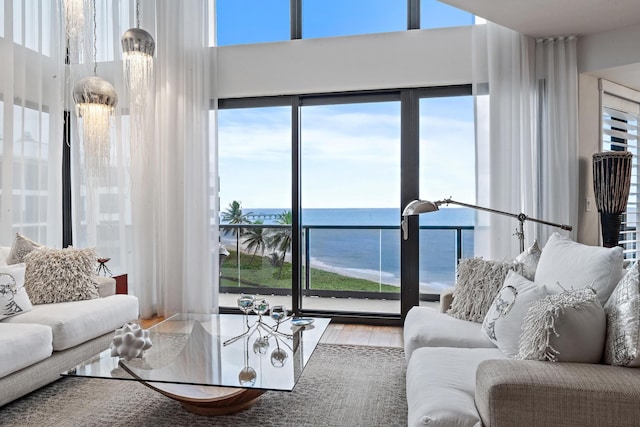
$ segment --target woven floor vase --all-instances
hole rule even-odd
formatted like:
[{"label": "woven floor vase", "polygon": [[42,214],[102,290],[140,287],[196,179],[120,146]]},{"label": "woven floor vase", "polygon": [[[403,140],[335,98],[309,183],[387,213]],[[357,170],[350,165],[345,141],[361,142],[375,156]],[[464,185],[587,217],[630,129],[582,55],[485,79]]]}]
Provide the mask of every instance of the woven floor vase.
[{"label": "woven floor vase", "polygon": [[604,247],[614,247],[618,245],[621,228],[622,214],[626,211],[630,188],[632,163],[632,153],[625,151],[607,151],[593,154],[593,169],[594,191],[597,209],[600,214],[603,244]]}]

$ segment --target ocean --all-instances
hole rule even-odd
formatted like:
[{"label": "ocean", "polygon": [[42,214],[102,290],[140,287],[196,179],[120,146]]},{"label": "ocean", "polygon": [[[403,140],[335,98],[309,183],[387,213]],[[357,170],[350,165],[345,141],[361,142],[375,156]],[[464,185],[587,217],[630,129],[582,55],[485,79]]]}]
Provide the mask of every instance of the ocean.
[{"label": "ocean", "polygon": [[[399,209],[387,208],[364,208],[362,209],[302,209],[302,224],[308,234],[310,263],[312,267],[320,268],[350,276],[368,279],[383,284],[400,285],[400,228],[401,214]],[[420,281],[421,293],[437,293],[441,290],[454,284],[455,280],[456,250],[456,230],[420,230]],[[474,226],[475,211],[468,208],[445,208],[440,211],[419,215],[420,226]],[[250,220],[262,220],[265,225],[276,223],[274,216],[286,211],[282,209],[252,208],[243,208],[243,214],[250,214]],[[463,230],[462,235],[463,258],[473,256],[474,236],[473,230]],[[397,227],[393,229],[349,229],[348,226]],[[230,245],[232,236],[223,236],[223,244]],[[323,228],[330,226],[348,228]]]}]

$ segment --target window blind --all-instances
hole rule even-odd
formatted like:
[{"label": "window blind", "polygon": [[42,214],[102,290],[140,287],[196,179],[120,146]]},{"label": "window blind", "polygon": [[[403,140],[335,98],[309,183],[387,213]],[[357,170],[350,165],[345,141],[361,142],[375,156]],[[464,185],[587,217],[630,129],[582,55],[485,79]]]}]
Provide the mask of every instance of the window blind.
[{"label": "window blind", "polygon": [[631,184],[627,210],[623,216],[619,244],[623,247],[625,259],[634,260],[639,259],[638,253],[640,249],[640,236],[638,232],[638,225],[640,221],[639,209],[638,156],[638,129],[640,114],[640,92],[600,79],[601,119],[601,151],[630,151],[633,155]]}]

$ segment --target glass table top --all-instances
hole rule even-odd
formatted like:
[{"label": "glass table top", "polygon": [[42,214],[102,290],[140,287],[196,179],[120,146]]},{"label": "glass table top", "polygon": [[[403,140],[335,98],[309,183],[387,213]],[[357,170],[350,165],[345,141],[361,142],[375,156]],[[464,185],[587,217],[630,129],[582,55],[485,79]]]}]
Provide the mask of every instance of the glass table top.
[{"label": "glass table top", "polygon": [[234,387],[291,391],[295,385],[329,323],[330,319],[312,318],[307,325],[289,317],[278,325],[269,316],[262,316],[261,320],[255,315],[213,314],[209,315],[189,314],[177,314],[149,328],[152,347],[145,351],[143,357],[129,360],[111,356],[111,350],[107,349],[61,375],[179,384]]}]

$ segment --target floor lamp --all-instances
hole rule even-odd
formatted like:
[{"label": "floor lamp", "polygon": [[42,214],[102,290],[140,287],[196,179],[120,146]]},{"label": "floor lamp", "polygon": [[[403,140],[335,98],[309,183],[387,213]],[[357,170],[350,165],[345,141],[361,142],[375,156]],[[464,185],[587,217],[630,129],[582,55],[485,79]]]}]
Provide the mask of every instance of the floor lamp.
[{"label": "floor lamp", "polygon": [[529,217],[523,213],[515,214],[493,209],[456,201],[450,198],[434,202],[423,200],[415,200],[409,203],[404,209],[402,215],[402,221],[403,239],[408,240],[408,216],[417,215],[421,213],[439,211],[439,206],[452,204],[507,216],[515,218],[519,221],[519,227],[515,234],[519,238],[520,244],[520,252],[523,252],[525,248],[524,239],[524,222],[527,220],[543,224],[560,228],[564,230],[571,231],[573,226],[554,223]]}]

